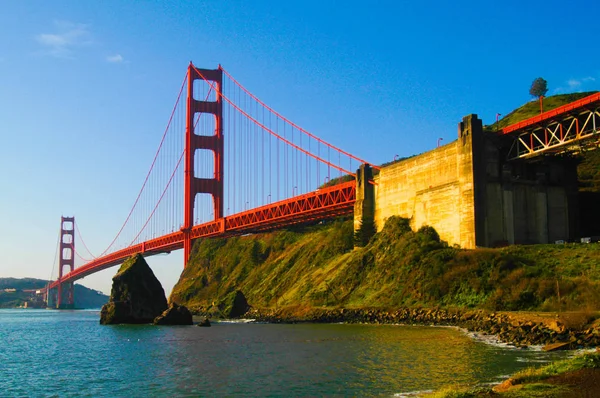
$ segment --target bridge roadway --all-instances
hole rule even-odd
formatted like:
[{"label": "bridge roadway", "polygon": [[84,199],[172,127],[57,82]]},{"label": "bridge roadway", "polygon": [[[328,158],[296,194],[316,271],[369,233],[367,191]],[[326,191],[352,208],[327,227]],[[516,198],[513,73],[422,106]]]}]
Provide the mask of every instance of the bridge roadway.
[{"label": "bridge roadway", "polygon": [[[356,187],[355,180],[343,183],[249,210],[194,226],[191,231],[192,239],[211,237],[225,237],[250,233],[266,231],[290,225],[320,220],[353,213],[356,194]],[[169,252],[183,248],[184,240],[184,231],[178,231],[125,248],[95,259],[77,268],[63,276],[62,280],[56,280],[49,285],[48,289],[56,288],[61,283],[73,282],[91,274],[122,263],[126,259],[133,255],[140,253],[149,256]]]}]

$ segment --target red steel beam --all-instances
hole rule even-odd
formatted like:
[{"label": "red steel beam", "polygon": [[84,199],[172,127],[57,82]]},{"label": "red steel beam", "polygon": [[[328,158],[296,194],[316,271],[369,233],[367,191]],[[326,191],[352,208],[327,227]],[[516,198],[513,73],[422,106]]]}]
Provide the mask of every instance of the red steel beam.
[{"label": "red steel beam", "polygon": [[599,92],[562,106],[533,117],[511,125],[502,129],[502,134],[510,134],[525,128],[557,117],[563,115],[573,112],[590,105],[600,103],[600,92]]}]

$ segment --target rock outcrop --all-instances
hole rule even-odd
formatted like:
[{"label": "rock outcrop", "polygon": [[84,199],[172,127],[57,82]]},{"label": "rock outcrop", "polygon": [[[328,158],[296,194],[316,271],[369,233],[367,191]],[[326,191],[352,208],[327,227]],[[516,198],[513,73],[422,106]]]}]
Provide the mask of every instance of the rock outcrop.
[{"label": "rock outcrop", "polygon": [[142,256],[138,254],[124,261],[117,274],[113,278],[113,284],[110,298],[108,303],[102,307],[100,324],[137,324],[152,323],[155,318],[166,310],[168,305],[163,288]]},{"label": "rock outcrop", "polygon": [[250,307],[244,295],[240,290],[236,290],[228,295],[226,297],[220,305],[222,314],[226,318],[236,318],[241,316],[245,314],[250,308]]},{"label": "rock outcrop", "polygon": [[202,327],[211,327],[210,319],[206,318],[200,322],[197,326]]},{"label": "rock outcrop", "polygon": [[168,308],[160,315],[155,318],[153,322],[156,325],[193,325],[192,315],[188,309],[184,306],[179,305],[176,303],[171,303]]}]

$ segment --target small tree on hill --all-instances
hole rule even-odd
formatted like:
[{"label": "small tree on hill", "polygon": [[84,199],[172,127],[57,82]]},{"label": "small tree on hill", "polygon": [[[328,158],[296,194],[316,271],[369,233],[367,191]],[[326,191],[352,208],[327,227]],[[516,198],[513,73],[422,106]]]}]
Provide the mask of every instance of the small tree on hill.
[{"label": "small tree on hill", "polygon": [[547,85],[547,81],[540,76],[533,81],[529,91],[530,95],[539,98],[540,104],[540,112],[543,113],[543,99],[546,94],[548,90]]}]

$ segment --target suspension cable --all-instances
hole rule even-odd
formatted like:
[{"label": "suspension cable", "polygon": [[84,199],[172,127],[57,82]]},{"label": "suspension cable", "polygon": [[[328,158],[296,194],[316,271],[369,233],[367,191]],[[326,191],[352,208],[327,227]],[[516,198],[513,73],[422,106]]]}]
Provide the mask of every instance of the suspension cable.
[{"label": "suspension cable", "polygon": [[[96,258],[90,250],[83,239],[77,224],[74,221],[74,226],[77,233],[77,235],[79,239],[90,256],[95,259]],[[83,259],[81,256],[79,257]]]},{"label": "suspension cable", "polygon": [[[50,276],[49,281],[51,281],[53,276],[56,265],[58,254],[62,229],[59,229],[58,235],[57,236],[57,240],[56,244],[54,257],[52,270]],[[48,286],[49,284],[51,282],[48,282]]]},{"label": "suspension cable", "polygon": [[161,149],[170,126],[174,115],[180,100],[183,89],[187,80],[187,71],[183,80],[177,99],[172,111],[166,128],[164,132],[157,151],[139,193],[126,219],[115,237],[105,250],[100,254],[100,257],[107,253],[112,246],[118,238],[125,227],[131,216],[145,188],[157,158]]},{"label": "suspension cable", "polygon": [[[243,110],[220,92],[215,87],[215,89],[228,103],[249,120],[250,120],[259,126],[264,130],[276,137],[280,140],[293,147],[297,150],[308,155],[309,156],[338,170],[350,175],[355,176],[355,173],[347,170],[343,168],[318,157],[286,139],[280,135],[270,129]],[[200,71],[194,66],[193,67],[195,70],[210,86],[214,88],[214,84],[206,79]]]},{"label": "suspension cable", "polygon": [[[325,141],[305,130],[288,119],[270,107],[259,99],[253,94],[243,86],[235,79],[221,66],[218,68],[231,80],[237,85],[252,98],[259,103],[268,110],[284,121],[310,137],[327,146],[357,161],[364,164],[370,163],[363,160]],[[372,168],[379,169],[379,166],[371,165]]]}]

